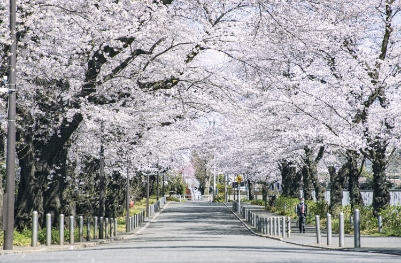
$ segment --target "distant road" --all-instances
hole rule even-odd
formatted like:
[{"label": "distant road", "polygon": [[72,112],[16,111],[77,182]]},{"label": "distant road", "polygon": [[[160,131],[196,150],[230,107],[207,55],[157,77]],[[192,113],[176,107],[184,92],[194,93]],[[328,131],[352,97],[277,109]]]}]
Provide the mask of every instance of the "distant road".
[{"label": "distant road", "polygon": [[0,256],[0,262],[83,262],[91,263],[96,262],[128,263],[135,262],[141,263],[156,262],[187,263],[196,262],[203,263],[216,262],[239,263],[264,262],[339,262],[343,263],[360,262],[401,262],[401,257],[397,256],[371,253],[323,250],[286,244],[275,240],[254,236],[246,229],[224,205],[216,203],[187,202],[185,203],[170,203],[167,208],[158,215],[141,233],[132,239],[92,248],[70,251],[51,252],[16,255]]}]

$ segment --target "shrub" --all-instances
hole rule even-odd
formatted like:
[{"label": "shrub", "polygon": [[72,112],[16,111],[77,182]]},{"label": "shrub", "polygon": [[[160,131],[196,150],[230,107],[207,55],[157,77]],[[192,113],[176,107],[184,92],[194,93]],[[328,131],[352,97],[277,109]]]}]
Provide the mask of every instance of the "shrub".
[{"label": "shrub", "polygon": [[252,200],[251,203],[253,205],[265,206],[265,204],[264,200]]}]

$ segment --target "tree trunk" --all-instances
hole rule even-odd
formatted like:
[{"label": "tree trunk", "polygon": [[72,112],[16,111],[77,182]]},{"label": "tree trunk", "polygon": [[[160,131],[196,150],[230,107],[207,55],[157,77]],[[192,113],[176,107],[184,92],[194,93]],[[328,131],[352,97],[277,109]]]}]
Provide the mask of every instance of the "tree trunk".
[{"label": "tree trunk", "polygon": [[302,168],[302,172],[301,170],[303,181],[303,192],[304,196],[303,196],[305,200],[313,200],[312,191],[311,179],[308,167],[305,164]]},{"label": "tree trunk", "polygon": [[380,211],[386,207],[390,205],[390,195],[389,190],[388,183],[386,179],[386,164],[387,166],[386,157],[386,144],[384,143],[377,142],[373,145],[374,147],[369,151],[371,162],[372,160],[373,178],[374,185],[373,190],[373,203],[374,215],[377,216]]},{"label": "tree trunk", "polygon": [[[303,181],[304,183],[304,198],[308,200],[312,199],[311,193],[312,189],[310,189],[310,193],[305,194],[305,182],[308,186],[308,188],[311,188],[312,182],[315,189],[316,197],[317,201],[319,201],[323,200],[324,196],[324,188],[319,181],[317,169],[317,166],[319,162],[323,156],[324,152],[324,146],[320,147],[319,151],[315,159],[313,159],[313,153],[312,149],[306,146],[304,148],[305,154],[303,171],[302,173],[304,177]],[[304,171],[304,169],[307,169],[308,171]],[[306,174],[306,179],[305,177]]]},{"label": "tree trunk", "polygon": [[302,177],[302,172],[300,171],[297,172],[296,169],[296,167],[290,167],[290,173],[291,175],[294,174],[294,178],[295,178],[292,184],[292,186],[290,190],[290,196],[294,198],[300,198],[300,188]]},{"label": "tree trunk", "polygon": [[52,213],[54,217],[62,212],[62,196],[65,186],[66,168],[66,155],[68,148],[67,142],[82,120],[82,116],[78,114],[74,117],[72,122],[64,121],[60,127],[60,132],[54,135],[46,142],[34,140],[32,128],[33,120],[29,114],[24,114],[23,122],[19,123],[21,128],[17,130],[17,150],[18,158],[21,169],[20,179],[16,204],[15,223],[16,228],[20,230],[29,226],[31,222],[32,211],[37,211],[39,215],[39,222],[42,226],[45,221],[45,213]]},{"label": "tree trunk", "polygon": [[355,206],[363,206],[363,200],[360,191],[359,180],[360,174],[358,170],[358,163],[357,163],[359,156],[359,154],[355,151],[348,150],[347,153],[347,158],[349,183],[348,190],[349,190],[351,209],[353,210]]},{"label": "tree trunk", "polygon": [[267,206],[268,198],[268,191],[269,187],[267,182],[264,182],[262,186],[262,194],[265,207]]},{"label": "tree trunk", "polygon": [[279,168],[281,173],[282,179],[282,195],[286,197],[294,198],[298,198],[299,196],[299,183],[300,177],[299,179],[297,178],[296,169],[293,165],[293,163],[284,160],[279,163]]},{"label": "tree trunk", "polygon": [[290,197],[289,191],[291,182],[291,178],[289,178],[289,167],[290,163],[289,163],[285,160],[283,160],[279,162],[279,167],[281,175],[282,180],[282,196],[286,197]]},{"label": "tree trunk", "polygon": [[249,196],[248,198],[250,201],[254,199],[253,190],[253,184],[250,179],[247,179],[248,190]]},{"label": "tree trunk", "polygon": [[337,174],[335,167],[330,166],[332,167],[328,167],[329,172],[330,176],[330,180],[331,184],[330,189],[330,211],[333,215],[337,215],[338,213],[337,212],[338,208],[342,207],[343,191],[344,185],[345,187],[346,177],[349,172],[349,168],[348,163],[345,163],[340,169]]}]

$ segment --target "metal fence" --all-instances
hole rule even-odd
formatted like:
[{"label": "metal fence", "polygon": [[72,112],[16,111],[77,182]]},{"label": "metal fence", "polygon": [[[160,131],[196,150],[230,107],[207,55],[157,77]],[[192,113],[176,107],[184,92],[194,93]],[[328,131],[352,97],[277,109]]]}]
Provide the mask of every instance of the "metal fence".
[{"label": "metal fence", "polygon": [[[390,192],[390,205],[401,205],[401,189],[398,189],[394,190],[389,190]],[[363,199],[364,205],[367,206],[371,205],[373,202],[373,190],[360,190],[362,199]],[[348,205],[350,204],[350,200],[349,191],[343,191],[343,195],[342,204],[343,206]],[[330,191],[328,190],[326,191],[325,192],[325,201],[330,204]],[[313,200],[316,200],[316,196],[314,191],[312,192]],[[301,195],[302,198],[303,194],[301,190],[300,197]]]}]

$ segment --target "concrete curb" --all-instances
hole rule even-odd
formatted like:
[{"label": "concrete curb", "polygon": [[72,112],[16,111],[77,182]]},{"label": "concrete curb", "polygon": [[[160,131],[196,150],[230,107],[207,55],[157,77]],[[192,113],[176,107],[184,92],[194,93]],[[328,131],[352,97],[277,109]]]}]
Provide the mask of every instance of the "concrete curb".
[{"label": "concrete curb", "polygon": [[86,248],[95,247],[100,245],[109,244],[118,241],[124,240],[131,239],[141,234],[160,214],[163,210],[167,208],[170,202],[167,202],[150,220],[150,221],[133,233],[123,233],[114,238],[104,239],[93,241],[88,241],[70,245],[61,245],[63,246],[58,245],[44,246],[39,246],[35,248],[29,247],[23,250],[19,249],[15,245],[13,250],[0,250],[0,256],[5,255],[28,254],[33,253],[48,252],[63,251],[76,250]]}]

